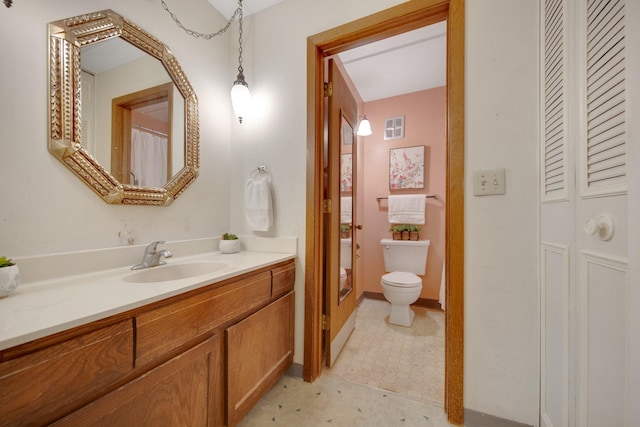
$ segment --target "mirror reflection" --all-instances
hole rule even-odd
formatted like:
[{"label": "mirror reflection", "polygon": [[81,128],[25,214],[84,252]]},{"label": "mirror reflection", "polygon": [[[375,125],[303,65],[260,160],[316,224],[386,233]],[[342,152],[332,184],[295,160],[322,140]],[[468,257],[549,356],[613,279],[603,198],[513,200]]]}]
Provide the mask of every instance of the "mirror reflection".
[{"label": "mirror reflection", "polygon": [[341,302],[353,289],[353,248],[354,244],[353,221],[354,214],[353,191],[355,146],[355,135],[353,126],[348,122],[344,116],[341,116],[340,149],[340,256],[340,264],[339,297]]},{"label": "mirror reflection", "polygon": [[199,159],[199,142],[197,98],[178,62],[164,44],[125,18],[110,10],[105,10],[49,23],[49,97],[50,127],[49,150],[108,203],[137,204],[167,206],[184,191],[198,175]]},{"label": "mirror reflection", "polygon": [[82,90],[82,144],[103,166],[107,167],[120,183],[152,187],[161,187],[184,166],[183,126],[179,126],[184,120],[184,100],[173,84],[170,77],[160,61],[135,46],[120,38],[114,38],[81,48]]}]

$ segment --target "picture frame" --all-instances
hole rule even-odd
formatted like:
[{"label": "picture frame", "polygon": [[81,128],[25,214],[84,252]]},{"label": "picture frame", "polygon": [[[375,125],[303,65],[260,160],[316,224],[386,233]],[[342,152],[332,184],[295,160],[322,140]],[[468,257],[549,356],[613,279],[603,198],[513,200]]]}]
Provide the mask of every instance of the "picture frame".
[{"label": "picture frame", "polygon": [[419,146],[396,148],[390,149],[389,160],[389,190],[416,189],[424,189],[425,173],[424,157],[425,151],[425,145]]},{"label": "picture frame", "polygon": [[353,188],[353,179],[352,175],[353,171],[352,158],[352,153],[342,154],[340,157],[340,192],[351,192]]}]

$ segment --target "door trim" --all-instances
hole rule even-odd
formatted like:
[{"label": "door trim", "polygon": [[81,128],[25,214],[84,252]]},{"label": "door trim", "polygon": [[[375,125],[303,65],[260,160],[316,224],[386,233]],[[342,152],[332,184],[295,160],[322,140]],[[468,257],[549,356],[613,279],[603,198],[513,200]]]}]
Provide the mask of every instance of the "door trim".
[{"label": "door trim", "polygon": [[312,383],[320,374],[322,369],[322,286],[324,281],[322,260],[323,228],[323,191],[324,89],[324,58],[342,51],[441,21],[447,20],[447,165],[446,234],[446,278],[447,282],[445,324],[446,332],[445,355],[445,408],[450,423],[463,425],[463,408],[464,285],[464,30],[464,0],[413,0],[309,37],[307,41],[307,184],[306,207],[304,363],[303,379]]}]

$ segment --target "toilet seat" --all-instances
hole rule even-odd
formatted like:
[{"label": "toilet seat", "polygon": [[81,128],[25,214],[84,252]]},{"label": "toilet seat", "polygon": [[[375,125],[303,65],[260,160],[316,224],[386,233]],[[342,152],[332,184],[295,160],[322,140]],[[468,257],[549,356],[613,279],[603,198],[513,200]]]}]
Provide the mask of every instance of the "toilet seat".
[{"label": "toilet seat", "polygon": [[412,273],[404,272],[392,272],[386,274],[382,276],[381,280],[385,285],[390,286],[401,288],[412,288],[422,286],[422,279],[416,275]]}]

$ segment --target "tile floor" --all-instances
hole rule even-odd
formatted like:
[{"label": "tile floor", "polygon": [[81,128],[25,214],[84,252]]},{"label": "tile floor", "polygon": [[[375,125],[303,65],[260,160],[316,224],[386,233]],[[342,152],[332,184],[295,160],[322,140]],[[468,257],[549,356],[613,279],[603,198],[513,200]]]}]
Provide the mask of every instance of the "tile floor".
[{"label": "tile floor", "polygon": [[444,401],[444,357],[445,351],[444,312],[418,307],[412,307],[415,317],[411,328],[388,324],[389,302],[380,300],[364,299],[358,307],[355,328],[333,367],[325,372],[347,381],[369,385],[396,393],[402,396],[441,405]]},{"label": "tile floor", "polygon": [[264,396],[239,425],[240,427],[281,426],[322,426],[327,425],[351,427],[370,426],[441,427],[450,426],[442,407],[444,376],[444,314],[438,311],[415,307],[416,317],[411,329],[388,324],[388,302],[366,299],[359,305],[357,313],[356,328],[333,368],[324,370],[320,378],[313,383],[306,383],[299,379],[285,376]]}]

